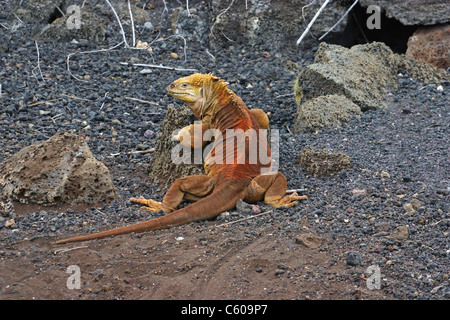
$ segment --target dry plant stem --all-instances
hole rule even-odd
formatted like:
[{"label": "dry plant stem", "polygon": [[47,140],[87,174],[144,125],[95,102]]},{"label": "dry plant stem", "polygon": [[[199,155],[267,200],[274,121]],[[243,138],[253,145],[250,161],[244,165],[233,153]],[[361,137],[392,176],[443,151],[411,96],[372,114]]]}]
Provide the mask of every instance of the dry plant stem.
[{"label": "dry plant stem", "polygon": [[[314,0],[312,1],[308,4],[302,7],[302,13],[303,23],[304,21],[306,25],[306,20],[304,12],[305,8],[306,8],[313,5],[317,0]],[[316,39],[314,35],[311,32],[311,36],[315,39]]]},{"label": "dry plant stem", "polygon": [[130,97],[125,96],[124,98],[127,99],[139,102],[153,105],[157,105],[158,106],[159,104],[155,102],[143,100],[141,99]]},{"label": "dry plant stem", "polygon": [[272,211],[274,210],[270,210],[256,215],[251,216],[237,220],[226,223],[221,224],[216,226],[216,228],[226,226],[240,222],[255,218],[270,213],[274,212]]},{"label": "dry plant stem", "polygon": [[360,0],[356,0],[349,8],[345,13],[330,29],[318,39],[320,41],[330,32],[338,25],[342,22],[342,21],[348,14],[359,1]]},{"label": "dry plant stem", "polygon": [[40,57],[39,48],[37,42],[35,41],[36,48],[37,52],[37,67],[39,71],[42,81],[46,82],[45,81],[40,67]]},{"label": "dry plant stem", "polygon": [[312,26],[320,14],[326,6],[330,1],[331,0],[326,0],[322,5],[313,18],[308,25],[306,29],[297,41],[297,44],[298,46],[309,31]]},{"label": "dry plant stem", "polygon": [[119,24],[123,38],[124,41],[123,42],[127,48],[130,47],[126,39],[124,30],[122,24],[118,15],[111,3],[110,4],[109,0],[105,0],[112,10]]},{"label": "dry plant stem", "polygon": [[190,13],[189,4],[189,0],[186,0],[186,7],[187,13],[189,17],[191,16]]},{"label": "dry plant stem", "polygon": [[164,8],[163,12],[169,11],[168,10],[167,5],[165,0],[162,0],[163,4],[164,4]]},{"label": "dry plant stem", "polygon": [[87,99],[83,98],[75,97],[77,96],[72,96],[65,94],[61,94],[59,95],[63,96],[73,99],[85,101],[91,102],[92,100]]},{"label": "dry plant stem", "polygon": [[51,102],[63,99],[61,98],[58,98],[54,99],[43,101],[38,102],[30,104],[27,106],[29,107],[38,105]]},{"label": "dry plant stem", "polygon": [[128,0],[128,6],[131,22],[132,31],[133,43],[132,47],[134,47],[136,46],[135,35],[134,21],[132,12],[131,7],[130,0]]},{"label": "dry plant stem", "polygon": [[88,246],[78,246],[80,247],[66,248],[58,249],[54,251],[54,254],[62,253],[78,249],[84,248],[88,248]]},{"label": "dry plant stem", "polygon": [[[170,67],[162,65],[144,64],[131,64],[134,66],[140,66],[152,68],[157,68],[170,70],[177,71],[183,71],[194,72],[198,70],[196,69],[186,69],[182,68]],[[124,64],[128,64],[126,63],[121,63]]]},{"label": "dry plant stem", "polygon": [[229,6],[220,13],[219,14],[215,19],[214,23],[211,28],[210,31],[210,35],[212,34],[214,37],[213,30],[214,28],[217,23],[217,22],[221,16],[227,12],[229,10],[233,4],[235,0],[232,0]]},{"label": "dry plant stem", "polygon": [[185,63],[187,61],[186,44],[186,40],[183,36],[179,35],[172,35],[164,39],[160,40],[155,40],[158,41],[164,41],[169,39],[173,37],[179,37],[183,39],[184,44],[183,51],[184,49],[184,54],[185,60],[184,58]]},{"label": "dry plant stem", "polygon": [[105,52],[110,51],[116,48],[122,44],[123,44],[123,41],[118,44],[110,48],[105,49],[93,50],[89,51],[75,52],[68,55],[66,61],[68,73],[74,78],[79,81],[87,82],[88,81],[79,78],[72,74],[72,73],[70,70],[70,57],[78,53],[79,54],[84,54],[101,52]]}]

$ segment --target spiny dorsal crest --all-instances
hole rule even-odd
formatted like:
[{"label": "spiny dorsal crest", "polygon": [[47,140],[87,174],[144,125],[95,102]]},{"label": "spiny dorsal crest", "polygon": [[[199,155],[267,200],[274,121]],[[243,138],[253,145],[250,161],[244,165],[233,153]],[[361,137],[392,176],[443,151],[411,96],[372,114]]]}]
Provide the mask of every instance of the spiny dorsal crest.
[{"label": "spiny dorsal crest", "polygon": [[226,88],[229,83],[212,74],[213,73],[204,74],[196,73],[189,76],[189,80],[192,85],[199,87],[206,86],[210,85],[210,86]]}]

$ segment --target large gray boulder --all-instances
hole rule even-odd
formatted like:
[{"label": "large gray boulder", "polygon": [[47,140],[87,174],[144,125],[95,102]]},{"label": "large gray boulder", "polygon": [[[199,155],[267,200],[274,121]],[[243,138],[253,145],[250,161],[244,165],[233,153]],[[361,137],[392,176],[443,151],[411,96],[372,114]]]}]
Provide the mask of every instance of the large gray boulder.
[{"label": "large gray boulder", "polygon": [[308,100],[320,96],[334,94],[345,96],[359,106],[363,110],[385,108],[384,97],[387,89],[396,88],[397,84],[396,78],[397,62],[391,50],[385,45],[381,43],[373,43],[365,45],[356,45],[349,49],[341,46],[321,43],[315,57],[314,63],[301,70],[297,80],[297,82],[303,93],[303,99]]},{"label": "large gray boulder", "polygon": [[361,111],[358,105],[357,105],[342,95],[323,95],[299,105],[294,123],[294,132],[303,132],[314,131],[326,128],[336,128],[341,127],[343,123],[347,122],[355,118],[359,118]]},{"label": "large gray boulder", "polygon": [[47,206],[65,204],[71,205],[86,204],[101,204],[113,201],[117,196],[114,186],[110,177],[108,168],[102,163],[95,159],[88,146],[86,140],[79,136],[71,133],[59,133],[42,143],[37,143],[26,147],[22,149],[9,159],[0,164],[0,198],[27,203],[39,204]]}]

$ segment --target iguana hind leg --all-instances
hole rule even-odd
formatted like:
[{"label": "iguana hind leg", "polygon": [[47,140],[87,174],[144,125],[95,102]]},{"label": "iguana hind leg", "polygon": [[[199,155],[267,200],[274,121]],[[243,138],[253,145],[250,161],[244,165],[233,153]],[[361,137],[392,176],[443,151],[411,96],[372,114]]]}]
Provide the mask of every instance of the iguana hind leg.
[{"label": "iguana hind leg", "polygon": [[295,206],[297,204],[297,200],[306,200],[307,196],[300,196],[295,192],[289,195],[286,195],[287,182],[285,176],[278,172],[273,174],[265,174],[255,177],[247,188],[244,201],[249,202],[254,202],[264,200],[265,203],[276,208],[284,206],[289,207]]},{"label": "iguana hind leg", "polygon": [[143,205],[142,209],[153,211],[163,210],[165,212],[171,212],[177,209],[182,200],[185,199],[191,201],[196,201],[210,194],[214,187],[215,179],[206,175],[194,175],[175,180],[164,197],[162,202],[160,202],[142,197],[138,198],[131,198],[130,201],[134,203],[142,204]]}]

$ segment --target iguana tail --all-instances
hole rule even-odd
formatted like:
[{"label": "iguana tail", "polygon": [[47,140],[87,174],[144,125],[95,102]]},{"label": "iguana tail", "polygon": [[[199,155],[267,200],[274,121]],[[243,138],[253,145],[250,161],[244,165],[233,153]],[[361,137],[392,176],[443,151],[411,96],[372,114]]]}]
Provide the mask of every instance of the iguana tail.
[{"label": "iguana tail", "polygon": [[65,239],[57,241],[56,244],[61,244],[98,239],[119,235],[144,232],[154,230],[165,229],[192,222],[214,218],[223,212],[232,209],[235,205],[239,198],[242,190],[232,185],[224,185],[223,187],[215,189],[213,193],[186,207],[172,212],[161,217],[141,222],[131,225],[108,230],[92,234]]}]

